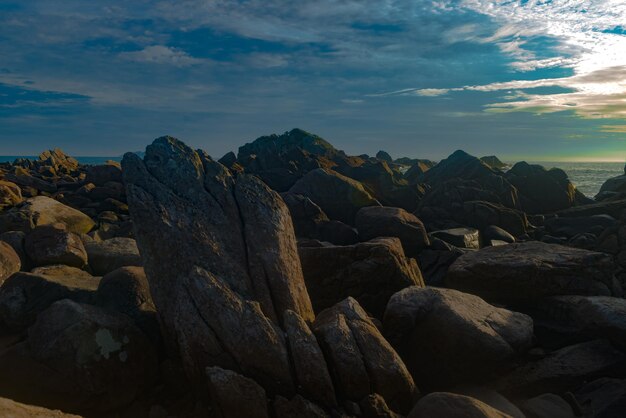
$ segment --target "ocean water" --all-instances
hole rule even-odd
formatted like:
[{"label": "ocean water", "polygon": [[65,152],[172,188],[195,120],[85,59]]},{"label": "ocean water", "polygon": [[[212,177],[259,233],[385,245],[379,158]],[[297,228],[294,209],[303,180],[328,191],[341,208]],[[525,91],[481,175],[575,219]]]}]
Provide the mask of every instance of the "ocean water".
[{"label": "ocean water", "polygon": [[[541,165],[548,169],[554,167],[562,169],[567,173],[570,179],[582,193],[589,197],[593,198],[598,192],[602,184],[609,178],[624,174],[624,163],[607,163],[571,162],[530,162],[528,163]],[[93,165],[105,163],[108,160],[121,161],[121,157],[87,157],[75,157],[80,163]],[[37,157],[31,156],[0,156],[0,163],[5,162],[12,162],[18,158],[24,158],[37,159]]]}]

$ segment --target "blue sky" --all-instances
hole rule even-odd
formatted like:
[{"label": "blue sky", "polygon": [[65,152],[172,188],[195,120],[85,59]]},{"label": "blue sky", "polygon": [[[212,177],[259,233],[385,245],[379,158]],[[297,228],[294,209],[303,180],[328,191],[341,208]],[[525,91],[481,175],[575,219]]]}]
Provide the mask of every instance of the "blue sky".
[{"label": "blue sky", "polygon": [[298,127],[320,135],[351,154],[372,153],[383,148],[393,155],[440,159],[459,147],[477,155],[496,154],[505,159],[552,160],[559,159],[626,160],[626,3],[622,0],[499,0],[394,0],[323,0],[296,2],[285,0],[164,0],[102,1],[0,0],[0,155],[33,154],[56,145],[73,154],[110,156],[141,149],[155,137],[170,133],[218,157],[259,136]]}]

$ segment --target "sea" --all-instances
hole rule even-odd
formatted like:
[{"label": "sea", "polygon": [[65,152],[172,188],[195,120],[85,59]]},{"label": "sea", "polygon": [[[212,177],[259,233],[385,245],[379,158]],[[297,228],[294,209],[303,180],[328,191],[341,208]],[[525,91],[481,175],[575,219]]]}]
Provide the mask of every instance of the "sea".
[{"label": "sea", "polygon": [[[609,178],[618,176],[624,174],[624,163],[608,162],[595,163],[589,162],[530,162],[528,163],[541,165],[549,169],[553,167],[563,169],[568,175],[573,184],[585,195],[592,198],[598,193],[603,183]],[[80,163],[92,165],[103,164],[108,160],[121,161],[122,156],[112,157],[75,157]],[[37,157],[31,156],[0,156],[0,163],[5,162],[12,162],[18,158],[24,158],[37,159]]]}]

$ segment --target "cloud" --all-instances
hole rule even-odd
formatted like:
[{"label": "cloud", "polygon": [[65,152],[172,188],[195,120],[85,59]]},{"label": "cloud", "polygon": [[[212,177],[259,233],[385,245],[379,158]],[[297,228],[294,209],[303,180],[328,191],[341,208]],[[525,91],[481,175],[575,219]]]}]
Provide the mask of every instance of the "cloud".
[{"label": "cloud", "polygon": [[179,67],[184,67],[204,62],[204,60],[198,59],[191,56],[184,51],[162,45],[151,45],[139,51],[135,51],[123,52],[119,54],[120,58],[135,62],[161,64],[173,65]]},{"label": "cloud", "polygon": [[601,127],[601,132],[612,133],[622,133],[626,134],[626,125],[604,125],[602,126]]}]

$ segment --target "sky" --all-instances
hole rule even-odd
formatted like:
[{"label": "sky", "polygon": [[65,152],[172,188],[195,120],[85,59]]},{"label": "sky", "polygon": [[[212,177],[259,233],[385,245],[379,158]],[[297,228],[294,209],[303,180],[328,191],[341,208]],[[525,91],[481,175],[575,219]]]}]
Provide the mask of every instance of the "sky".
[{"label": "sky", "polygon": [[477,156],[495,154],[508,161],[606,160],[626,162],[626,0],[303,0],[131,0],[0,0],[0,155],[32,155],[56,146],[76,156],[114,156],[142,149],[156,137],[170,134],[217,157],[263,135],[284,132],[296,127],[315,133],[351,154],[375,153],[382,148],[394,156],[440,159],[461,148]]}]

